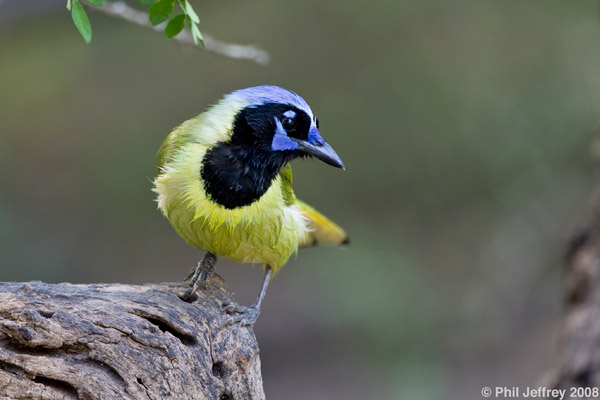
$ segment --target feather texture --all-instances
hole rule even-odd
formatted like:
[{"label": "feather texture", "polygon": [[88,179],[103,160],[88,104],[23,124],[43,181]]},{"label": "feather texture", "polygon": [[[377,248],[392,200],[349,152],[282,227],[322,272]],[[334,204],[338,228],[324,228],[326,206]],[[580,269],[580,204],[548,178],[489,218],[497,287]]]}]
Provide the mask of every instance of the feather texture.
[{"label": "feather texture", "polygon": [[296,204],[304,215],[308,220],[308,225],[309,232],[306,237],[305,241],[300,243],[301,246],[310,246],[318,244],[331,245],[339,245],[349,243],[349,239],[346,233],[342,228],[325,216],[301,200],[296,200]]},{"label": "feather texture", "polygon": [[230,143],[232,139],[235,119],[243,109],[279,101],[306,112],[311,121],[316,120],[308,106],[300,96],[281,88],[266,86],[233,92],[202,114],[183,123],[173,130],[158,151],[158,175],[154,183],[158,206],[180,236],[195,247],[244,263],[262,263],[271,267],[276,272],[297,251],[299,246],[317,241],[328,244],[340,244],[346,236],[342,229],[309,206],[297,200],[292,188],[292,173],[290,164],[284,159],[267,189],[257,199],[246,205],[228,208],[217,202],[208,194],[202,176],[203,161],[209,151],[219,145]]}]

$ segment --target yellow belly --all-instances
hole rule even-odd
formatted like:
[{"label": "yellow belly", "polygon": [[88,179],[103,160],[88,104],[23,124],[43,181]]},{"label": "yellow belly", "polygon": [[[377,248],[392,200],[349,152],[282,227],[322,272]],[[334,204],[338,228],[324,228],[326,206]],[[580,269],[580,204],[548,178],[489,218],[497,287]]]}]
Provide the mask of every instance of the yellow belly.
[{"label": "yellow belly", "polygon": [[220,256],[244,263],[263,263],[270,266],[276,271],[287,262],[291,255],[297,252],[299,244],[305,242],[308,234],[307,221],[302,210],[296,204],[286,205],[281,179],[277,177],[262,197],[250,205],[233,209],[227,209],[207,198],[200,181],[183,175],[181,169],[169,169],[155,180],[155,190],[158,194],[158,203],[161,210],[181,237],[194,246]]},{"label": "yellow belly", "polygon": [[242,263],[262,263],[268,265],[277,270],[287,262],[291,255],[295,253],[307,234],[306,223],[302,213],[297,206],[285,206],[281,209],[265,210],[261,213],[247,211],[236,224],[231,220],[220,223],[214,218],[209,215],[196,217],[194,210],[183,206],[173,208],[169,212],[168,219],[179,235],[189,243],[198,248]]}]

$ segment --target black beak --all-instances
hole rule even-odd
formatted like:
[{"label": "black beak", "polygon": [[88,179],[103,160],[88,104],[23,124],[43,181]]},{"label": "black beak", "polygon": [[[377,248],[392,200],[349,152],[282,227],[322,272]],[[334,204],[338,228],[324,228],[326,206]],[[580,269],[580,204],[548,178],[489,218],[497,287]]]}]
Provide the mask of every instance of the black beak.
[{"label": "black beak", "polygon": [[312,144],[306,141],[296,140],[299,146],[298,150],[310,155],[332,166],[345,170],[344,164],[340,158],[330,145],[325,142],[316,142],[316,144]]}]

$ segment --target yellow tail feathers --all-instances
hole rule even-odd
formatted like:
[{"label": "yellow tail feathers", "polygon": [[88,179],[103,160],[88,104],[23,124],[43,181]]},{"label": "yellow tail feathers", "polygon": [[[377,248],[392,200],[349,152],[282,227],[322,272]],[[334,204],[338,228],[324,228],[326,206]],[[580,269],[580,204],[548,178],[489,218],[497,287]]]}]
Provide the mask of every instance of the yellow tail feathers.
[{"label": "yellow tail feathers", "polygon": [[309,220],[309,227],[311,230],[308,235],[306,241],[300,244],[303,247],[319,244],[332,245],[339,245],[349,243],[349,239],[347,234],[342,228],[307,204],[301,201],[296,199],[296,205],[304,212],[304,216]]}]

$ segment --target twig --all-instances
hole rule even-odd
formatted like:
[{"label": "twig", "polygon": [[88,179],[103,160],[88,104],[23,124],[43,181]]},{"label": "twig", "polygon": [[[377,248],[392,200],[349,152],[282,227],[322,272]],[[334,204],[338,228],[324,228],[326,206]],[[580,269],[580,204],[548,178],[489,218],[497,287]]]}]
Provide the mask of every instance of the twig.
[{"label": "twig", "polygon": [[[266,51],[250,45],[243,45],[223,42],[203,33],[203,37],[206,50],[219,55],[230,58],[253,61],[260,64],[267,64],[270,60],[270,56]],[[97,10],[109,15],[121,18],[133,23],[143,26],[149,27],[154,30],[160,32],[164,31],[164,23],[152,27],[147,14],[130,6],[123,1],[107,1],[104,7],[93,7]],[[173,39],[187,45],[194,45],[193,39],[189,31],[184,30]]]}]

